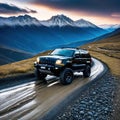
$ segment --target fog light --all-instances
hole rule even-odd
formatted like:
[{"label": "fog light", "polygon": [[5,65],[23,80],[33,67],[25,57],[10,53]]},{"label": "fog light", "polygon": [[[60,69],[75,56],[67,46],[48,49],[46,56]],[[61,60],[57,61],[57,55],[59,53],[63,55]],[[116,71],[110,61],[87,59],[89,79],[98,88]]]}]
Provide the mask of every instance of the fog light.
[{"label": "fog light", "polygon": [[58,68],[59,67],[55,67],[56,71]]}]

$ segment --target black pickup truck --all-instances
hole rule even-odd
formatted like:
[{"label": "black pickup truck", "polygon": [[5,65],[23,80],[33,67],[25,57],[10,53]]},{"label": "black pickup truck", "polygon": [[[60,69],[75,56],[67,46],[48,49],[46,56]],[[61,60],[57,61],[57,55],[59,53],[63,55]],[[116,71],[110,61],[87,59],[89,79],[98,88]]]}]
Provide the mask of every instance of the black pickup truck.
[{"label": "black pickup truck", "polygon": [[60,78],[60,82],[65,85],[68,84],[72,83],[72,82],[74,78],[74,72],[83,72],[83,76],[85,77],[89,77],[91,72],[91,65],[92,61],[89,52],[81,49],[75,48],[60,48],[56,49],[50,54],[46,56],[42,56],[38,57],[36,62],[34,64],[35,70],[35,74],[38,79],[45,80],[45,77],[48,75],[52,75],[59,76]]}]

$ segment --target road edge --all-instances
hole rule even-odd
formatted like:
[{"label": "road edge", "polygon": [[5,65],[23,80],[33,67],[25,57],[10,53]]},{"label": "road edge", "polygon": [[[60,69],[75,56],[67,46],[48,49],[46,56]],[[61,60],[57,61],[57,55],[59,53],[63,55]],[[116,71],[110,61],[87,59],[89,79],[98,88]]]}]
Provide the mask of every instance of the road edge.
[{"label": "road edge", "polygon": [[71,102],[72,101],[76,99],[80,94],[81,93],[84,91],[85,91],[86,87],[89,87],[93,84],[101,79],[103,75],[107,72],[109,68],[108,68],[107,64],[106,64],[97,58],[94,58],[98,60],[103,64],[104,68],[103,72],[97,76],[94,80],[90,81],[85,85],[77,89],[71,93],[66,97],[65,98],[65,99],[60,102],[54,107],[49,110],[51,111],[48,111],[45,115],[41,116],[42,117],[38,120],[50,120],[54,118],[59,114],[62,109],[64,109],[64,107],[69,105]]},{"label": "road edge", "polygon": [[5,88],[3,87],[8,88],[13,87],[17,85],[23,84],[28,82],[35,81],[35,76],[33,72],[29,72],[31,73],[27,73],[20,75],[16,76],[12,76],[5,78],[0,79],[0,90],[3,90]]}]

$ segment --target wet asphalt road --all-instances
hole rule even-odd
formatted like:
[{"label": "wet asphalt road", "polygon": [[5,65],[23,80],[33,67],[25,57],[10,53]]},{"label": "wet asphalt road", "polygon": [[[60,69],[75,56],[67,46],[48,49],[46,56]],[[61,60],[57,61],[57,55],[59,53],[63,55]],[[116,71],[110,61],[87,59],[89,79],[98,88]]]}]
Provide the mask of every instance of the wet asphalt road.
[{"label": "wet asphalt road", "polygon": [[49,76],[45,79],[49,80],[47,84],[41,83],[35,81],[27,83],[13,87],[6,89],[0,91],[0,120],[10,120],[8,119],[14,120],[18,119],[23,120],[37,120],[41,118],[50,110],[60,102],[63,100],[74,91],[79,88],[85,85],[89,82],[93,80],[100,74],[103,72],[104,68],[103,64],[99,61],[95,59],[93,59],[94,63],[91,74],[90,78],[83,78],[82,74],[80,73],[75,73],[75,78],[72,84],[65,86],[60,84],[59,82],[59,78],[53,77],[54,76]]}]

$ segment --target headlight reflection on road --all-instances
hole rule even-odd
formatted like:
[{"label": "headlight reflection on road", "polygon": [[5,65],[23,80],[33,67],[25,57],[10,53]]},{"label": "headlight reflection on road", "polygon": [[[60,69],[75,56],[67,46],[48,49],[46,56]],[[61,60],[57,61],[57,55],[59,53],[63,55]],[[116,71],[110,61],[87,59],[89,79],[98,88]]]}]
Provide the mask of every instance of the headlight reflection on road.
[{"label": "headlight reflection on road", "polygon": [[54,82],[48,85],[47,87],[50,87],[59,83],[59,81],[55,81],[57,82]]},{"label": "headlight reflection on road", "polygon": [[[28,83],[14,87],[2,90],[1,92],[0,90],[0,113],[3,113],[0,115],[0,119],[5,119],[7,116],[8,115],[12,117],[14,115],[15,117],[16,113],[20,113],[21,114],[25,111],[29,111],[29,110],[34,108],[36,105],[36,101],[33,99],[36,97],[36,93],[35,86],[36,88],[35,82],[32,82]],[[25,105],[23,104],[26,103]]]},{"label": "headlight reflection on road", "polygon": [[25,84],[14,87],[5,89],[0,91],[0,99],[4,99],[6,95],[7,96],[8,96],[12,94],[16,93],[20,91],[22,91],[29,88],[29,89],[33,89],[34,91],[35,83],[36,82],[32,82]]}]

